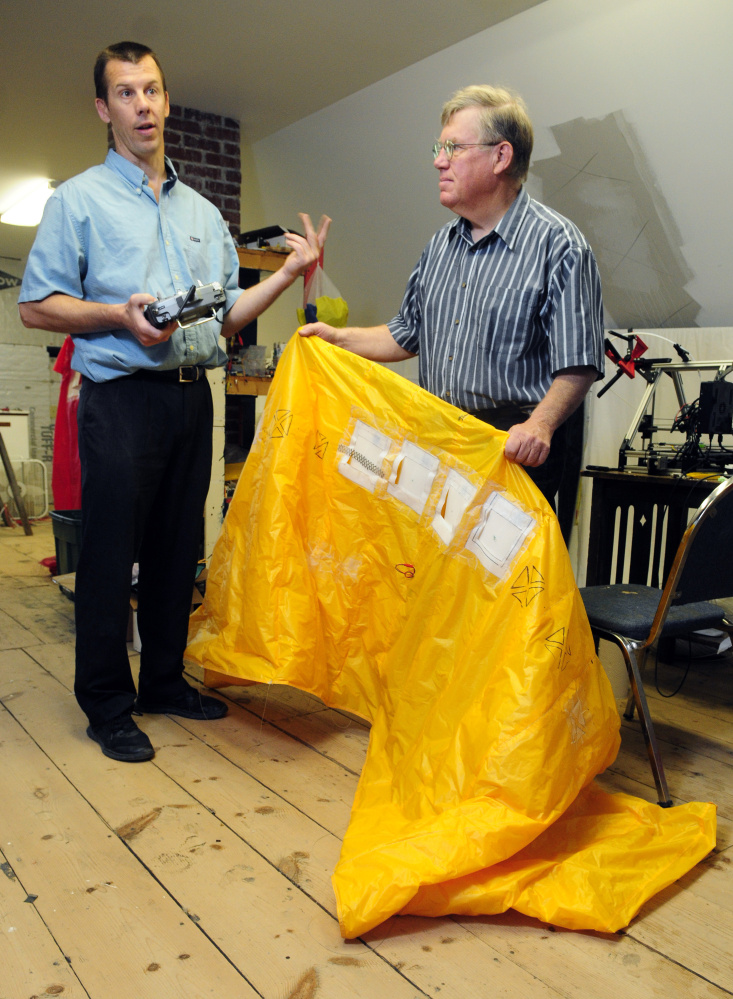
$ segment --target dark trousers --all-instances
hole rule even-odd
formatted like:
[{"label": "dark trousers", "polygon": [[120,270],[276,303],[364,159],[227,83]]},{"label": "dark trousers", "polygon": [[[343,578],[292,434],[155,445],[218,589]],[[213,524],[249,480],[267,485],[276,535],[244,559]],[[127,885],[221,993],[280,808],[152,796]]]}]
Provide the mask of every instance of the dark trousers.
[{"label": "dark trousers", "polygon": [[[538,467],[523,467],[535,484],[555,510],[555,498],[561,487],[565,467],[566,447],[566,423],[560,426],[553,434],[550,453],[546,461]],[[514,406],[505,406],[500,408],[477,411],[472,414],[477,418],[492,425],[498,430],[507,431],[513,426],[526,421],[529,414]]]},{"label": "dark trousers", "polygon": [[161,697],[173,695],[185,685],[182,674],[194,577],[200,549],[204,505],[210,479],[212,447],[212,401],[207,379],[188,384],[131,376],[100,384],[84,378],[78,411],[79,445],[82,473],[82,538],[75,585],[76,643],[75,696],[93,726],[130,713],[136,696],[126,648],[133,562],[139,562],[138,622],[141,644],[139,695]]}]

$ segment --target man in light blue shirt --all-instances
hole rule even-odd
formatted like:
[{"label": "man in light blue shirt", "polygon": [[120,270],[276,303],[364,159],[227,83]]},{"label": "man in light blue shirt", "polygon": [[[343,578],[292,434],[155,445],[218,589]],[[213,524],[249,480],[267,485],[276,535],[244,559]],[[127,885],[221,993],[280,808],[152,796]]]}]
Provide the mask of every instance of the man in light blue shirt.
[{"label": "man in light blue shirt", "polygon": [[[238,286],[238,259],[234,243],[218,210],[196,192],[179,181],[171,160],[164,159],[165,175],[158,198],[144,170],[111,148],[104,162],[61,185],[49,201],[24,273],[20,302],[36,302],[36,309],[78,308],[83,302],[116,306],[144,291],[145,302],[186,289],[199,280],[203,285],[221,282],[226,294],[225,311],[227,315],[242,294]],[[211,368],[225,363],[226,355],[219,344],[223,326],[216,321],[182,330],[176,324],[168,335],[157,333],[152,343],[142,343],[126,325],[130,319],[139,323],[137,301],[127,315],[108,317],[120,328],[101,328],[75,338],[73,367],[95,382],[107,381],[138,370],[165,370],[193,363]],[[74,299],[71,304],[56,295]]]},{"label": "man in light blue shirt", "polygon": [[[26,326],[74,335],[73,367],[83,375],[78,417],[82,484],[82,541],[76,577],[76,696],[90,723],[86,733],[113,759],[133,762],[151,759],[155,750],[132,719],[132,712],[176,714],[188,718],[217,718],[226,713],[226,704],[189,687],[182,676],[190,602],[211,465],[212,403],[205,371],[226,361],[218,337],[232,335],[258,316],[318,258],[331,220],[323,219],[317,234],[304,214],[305,238],[290,233],[286,238],[291,251],[281,269],[246,292],[238,289],[238,257],[225,223],[213,205],[179,181],[172,163],[165,157],[163,129],[170,108],[163,72],[153,51],[136,43],[122,42],[101,52],[95,66],[96,108],[101,119],[111,126],[114,144],[105,161],[62,185],[50,199],[26,268],[20,298],[21,319]],[[219,283],[225,291],[224,317],[183,330],[174,320],[159,330],[145,319],[144,308],[157,299],[184,293],[195,284]],[[142,646],[137,693],[127,657],[126,639],[132,562],[140,561],[138,623]]]}]

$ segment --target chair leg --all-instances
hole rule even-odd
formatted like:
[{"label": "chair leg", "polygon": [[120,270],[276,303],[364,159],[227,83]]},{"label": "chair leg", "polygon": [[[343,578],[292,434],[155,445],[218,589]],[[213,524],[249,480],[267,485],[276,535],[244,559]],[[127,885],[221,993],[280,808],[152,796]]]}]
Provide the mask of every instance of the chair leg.
[{"label": "chair leg", "polygon": [[663,765],[646,699],[636,654],[623,647],[622,649],[628,672],[632,690],[631,696],[637,709],[658,796],[658,802],[661,807],[669,807],[673,804],[669,794]]},{"label": "chair leg", "polygon": [[633,688],[633,685],[631,685],[626,707],[623,713],[623,717],[628,720],[633,720],[635,705],[635,700]]}]

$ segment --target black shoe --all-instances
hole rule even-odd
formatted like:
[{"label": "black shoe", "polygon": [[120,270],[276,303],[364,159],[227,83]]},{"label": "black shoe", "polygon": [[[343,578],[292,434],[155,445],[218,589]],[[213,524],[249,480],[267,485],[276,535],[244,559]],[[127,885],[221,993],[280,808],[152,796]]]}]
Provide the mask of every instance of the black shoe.
[{"label": "black shoe", "polygon": [[154,758],[154,749],[147,735],[141,731],[130,717],[123,717],[108,723],[95,726],[89,726],[86,731],[89,738],[96,742],[101,746],[103,754],[115,760],[126,762],[141,762]]},{"label": "black shoe", "polygon": [[174,715],[190,719],[203,720],[219,719],[227,714],[228,706],[225,702],[213,697],[201,694],[198,689],[188,687],[185,691],[169,698],[158,700],[142,698],[138,697],[133,710],[144,714],[149,713]]}]

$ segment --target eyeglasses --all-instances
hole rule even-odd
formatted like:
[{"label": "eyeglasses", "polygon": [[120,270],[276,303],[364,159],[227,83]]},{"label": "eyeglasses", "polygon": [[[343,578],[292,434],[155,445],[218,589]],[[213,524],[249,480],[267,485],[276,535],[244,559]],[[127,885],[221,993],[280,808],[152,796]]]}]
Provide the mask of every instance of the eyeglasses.
[{"label": "eyeglasses", "polygon": [[488,146],[487,147],[498,145],[505,140],[497,140],[496,142],[472,143],[454,143],[451,139],[444,142],[435,142],[432,148],[433,154],[433,158],[437,159],[441,151],[445,151],[446,157],[451,160],[455,152],[470,147]]}]

